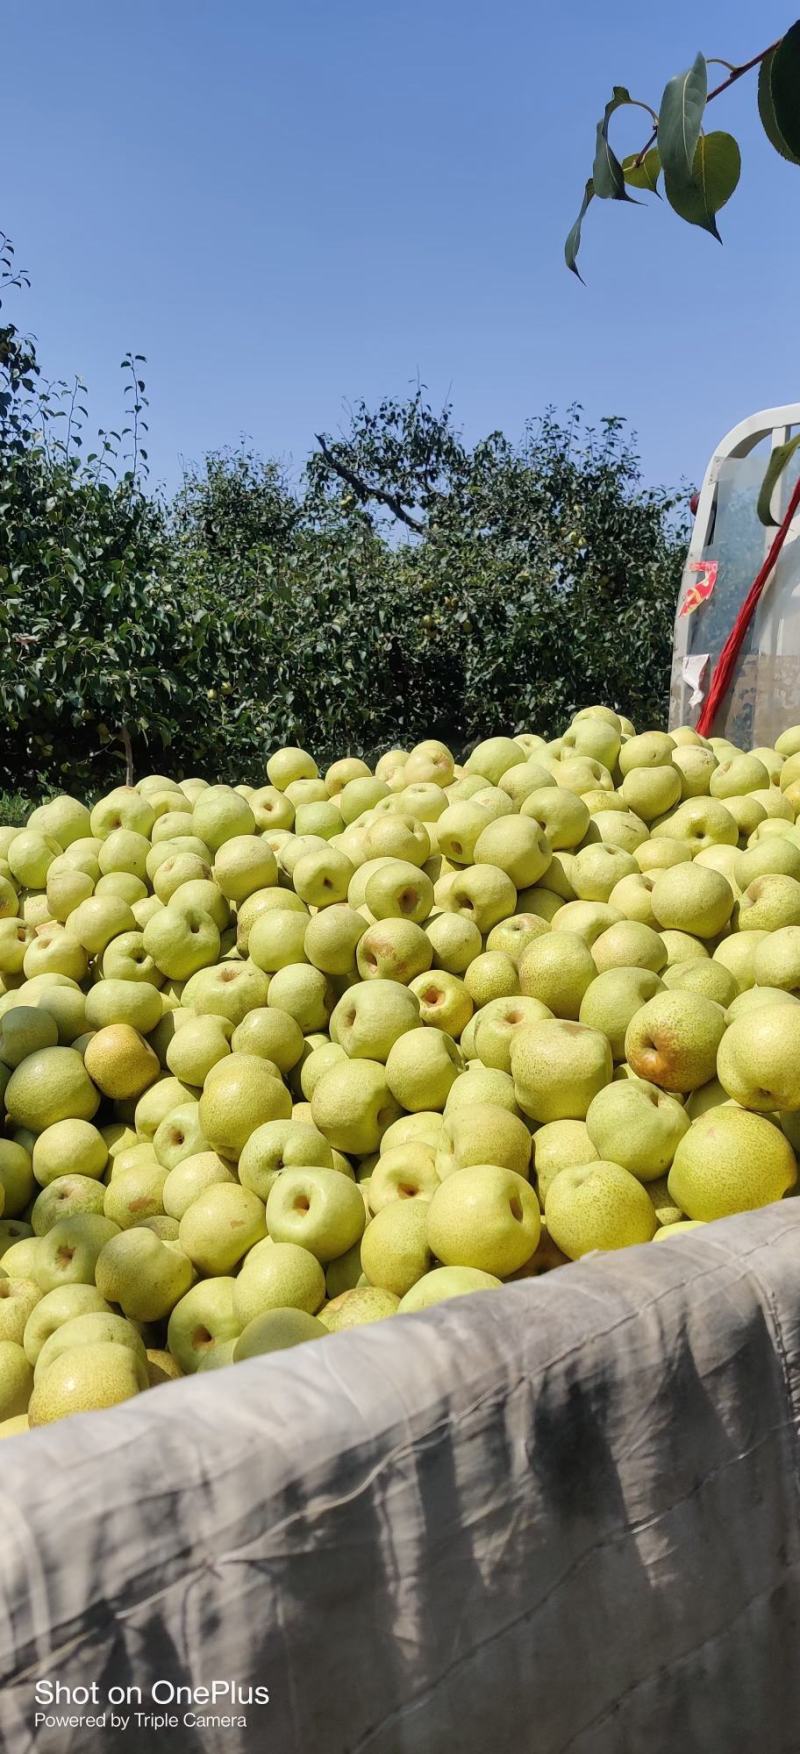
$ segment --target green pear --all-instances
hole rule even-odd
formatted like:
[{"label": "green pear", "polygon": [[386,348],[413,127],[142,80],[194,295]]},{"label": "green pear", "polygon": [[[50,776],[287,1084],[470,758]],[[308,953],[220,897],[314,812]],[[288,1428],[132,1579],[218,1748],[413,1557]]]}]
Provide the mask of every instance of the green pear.
[{"label": "green pear", "polygon": [[63,1119],[92,1119],[99,1105],[100,1097],[87,1072],[80,1054],[68,1047],[50,1046],[33,1051],[13,1072],[5,1091],[6,1111],[13,1122],[38,1134],[47,1127]]},{"label": "green pear", "polygon": [[267,1228],[273,1242],[293,1242],[307,1249],[322,1263],[335,1259],[353,1246],[361,1237],[365,1222],[365,1209],[362,1197],[354,1183],[334,1169],[309,1166],[286,1169],[278,1177],[270,1192],[267,1203]]},{"label": "green pear", "polygon": [[525,1114],[539,1123],[569,1118],[583,1119],[593,1098],[611,1079],[613,1068],[611,1049],[605,1035],[583,1024],[554,1019],[536,1022],[525,1027],[516,1034],[511,1049],[511,1069],[517,1101]]},{"label": "green pear", "polygon": [[385,1319],[396,1313],[399,1307],[399,1297],[383,1288],[367,1285],[345,1290],[329,1302],[319,1317],[328,1332],[334,1333]]},{"label": "green pear", "polygon": [[231,1047],[235,1053],[254,1054],[277,1065],[282,1075],[286,1076],[300,1060],[304,1045],[303,1032],[293,1016],[276,1006],[256,1007],[248,1013],[232,1032]]},{"label": "green pear", "polygon": [[0,1421],[5,1421],[23,1414],[27,1411],[33,1385],[33,1375],[31,1366],[21,1345],[12,1340],[0,1340]]},{"label": "green pear", "polygon": [[328,977],[311,965],[302,963],[279,969],[270,979],[269,1004],[281,1008],[293,1017],[305,1034],[326,1028],[335,1005],[335,996]]},{"label": "green pear", "polygon": [[637,872],[621,878],[615,885],[609,897],[609,902],[626,920],[637,921],[650,927],[657,928],[657,923],[653,912],[651,897],[655,878],[650,872]]},{"label": "green pear", "polygon": [[517,890],[536,884],[543,878],[551,861],[552,850],[544,830],[529,816],[503,816],[487,824],[478,837],[474,849],[474,862],[495,866],[510,878]]},{"label": "green pear", "polygon": [[626,1031],[630,1022],[647,1002],[662,990],[662,983],[650,968],[607,968],[593,980],[584,993],[579,1014],[580,1023],[607,1036],[613,1060],[624,1060]]},{"label": "green pear", "polygon": [[235,1027],[250,1010],[266,1004],[270,985],[267,975],[251,963],[224,962],[213,968],[202,969],[185,984],[183,1002],[199,1014],[214,1014],[227,1018]]},{"label": "green pear", "polygon": [[515,1094],[513,1077],[497,1068],[485,1067],[476,1063],[468,1068],[452,1085],[445,1105],[445,1117],[462,1107],[486,1103],[503,1107],[516,1116],[520,1113]]},{"label": "green pear", "polygon": [[369,925],[359,940],[356,953],[357,970],[362,980],[388,979],[407,984],[416,976],[430,969],[433,958],[432,946],[427,932],[411,920],[393,918],[381,920]]},{"label": "green pear", "polygon": [[375,919],[400,918],[420,924],[429,916],[433,900],[433,886],[428,876],[408,860],[390,859],[374,872],[365,884],[365,902]]},{"label": "green pear", "polygon": [[29,827],[47,836],[52,836],[65,849],[90,833],[90,812],[84,803],[67,794],[60,794],[32,812],[29,818]]},{"label": "green pear", "polygon": [[289,1119],[292,1110],[291,1097],[282,1082],[270,1072],[267,1063],[254,1055],[233,1053],[213,1067],[206,1079],[199,1105],[199,1119],[203,1134],[209,1146],[224,1158],[237,1160],[248,1139],[257,1127],[270,1120]]},{"label": "green pear", "polygon": [[672,755],[672,764],[680,774],[683,798],[708,795],[711,776],[717,765],[716,757],[712,750],[699,746],[686,745],[675,749]]},{"label": "green pear", "polygon": [[194,1276],[191,1262],[177,1244],[164,1241],[147,1228],[128,1229],[106,1243],[98,1258],[96,1269],[96,1287],[108,1301],[119,1305],[128,1318],[141,1322],[155,1322],[166,1318],[192,1285]]},{"label": "green pear", "polygon": [[213,868],[214,879],[225,897],[239,905],[257,890],[275,884],[277,877],[277,868],[274,854],[264,840],[249,833],[228,838],[217,851]]},{"label": "green pear", "polygon": [[112,939],[103,953],[101,964],[103,979],[148,982],[156,987],[162,984],[164,976],[157,968],[152,955],[145,949],[142,930],[121,933]]},{"label": "green pear", "polygon": [[420,1023],[420,1001],[409,987],[391,980],[372,979],[349,987],[333,1011],[330,1022],[331,1038],[343,1047],[349,1058],[374,1060],[385,1063],[395,1042],[409,1030],[418,1030]]},{"label": "green pear", "polygon": [[93,1284],[70,1283],[56,1288],[42,1295],[31,1312],[25,1325],[23,1341],[25,1351],[31,1365],[35,1365],[42,1348],[50,1336],[64,1323],[70,1321],[75,1317],[94,1312],[111,1313],[109,1305]]},{"label": "green pear", "polygon": [[104,1244],[113,1236],[118,1234],[119,1227],[107,1217],[99,1213],[83,1212],[57,1222],[39,1239],[35,1264],[35,1278],[43,1293],[68,1285],[76,1284],[93,1285],[97,1259]]},{"label": "green pear", "polygon": [[[767,873],[753,878],[739,896],[733,920],[739,931],[761,931],[774,932],[785,926],[797,926],[800,922],[800,882],[783,872]],[[769,841],[761,841],[760,846],[769,847]]]},{"label": "green pear", "polygon": [[19,1143],[3,1139],[0,1143],[0,1208],[8,1218],[17,1217],[26,1211],[37,1190],[32,1164],[31,1154]]},{"label": "green pear", "polygon": [[523,952],[519,962],[519,981],[522,994],[539,1000],[558,1018],[577,1020],[585,992],[596,976],[597,969],[589,947],[582,937],[562,930],[537,939]]},{"label": "green pear", "polygon": [[443,1108],[450,1089],[462,1069],[462,1060],[457,1046],[450,1036],[438,1029],[419,1029],[409,1031],[399,1037],[392,1046],[386,1060],[386,1079],[391,1095],[400,1106],[411,1111]]},{"label": "green pear", "polygon": [[502,920],[515,914],[517,902],[517,890],[511,878],[501,869],[491,864],[478,862],[471,864],[467,870],[457,871],[448,890],[447,901],[448,909],[470,919],[482,934],[486,934]]},{"label": "green pear", "polygon": [[288,1167],[334,1167],[333,1152],[325,1137],[314,1125],[290,1119],[267,1122],[255,1129],[245,1144],[238,1163],[238,1174],[241,1185],[253,1192],[265,1203],[277,1178]]},{"label": "green pear", "polygon": [[[550,925],[539,915],[532,912],[521,912],[509,917],[492,928],[487,937],[486,945],[487,951],[498,951],[508,955],[517,967],[522,954],[529,944],[547,933]],[[475,953],[476,958],[480,951],[479,946]]]},{"label": "green pear", "polygon": [[163,1076],[138,1099],[134,1113],[135,1133],[140,1140],[153,1142],[158,1126],[181,1104],[191,1095],[190,1089],[175,1077]]},{"label": "green pear", "polygon": [[591,948],[592,958],[599,973],[610,969],[639,967],[660,974],[666,964],[667,954],[660,934],[650,926],[630,919],[623,919],[618,924],[610,926],[595,941]]},{"label": "green pear", "polygon": [[698,866],[695,861],[689,868],[679,865],[657,873],[652,892],[652,908],[659,925],[667,929],[683,931],[703,939],[715,937],[728,922],[734,905],[734,892],[720,872]]},{"label": "green pear", "polygon": [[33,1310],[41,1299],[42,1293],[35,1281],[21,1278],[14,1279],[5,1277],[0,1280],[0,1340],[22,1344],[28,1320]]},{"label": "green pear", "polygon": [[204,1353],[196,1367],[198,1374],[225,1368],[234,1362],[234,1350],[236,1343],[236,1339],[228,1339],[212,1346]]},{"label": "green pear", "polygon": [[520,805],[520,815],[540,828],[553,852],[569,852],[580,844],[589,826],[589,812],[585,799],[578,797],[576,793],[562,790],[560,786],[548,785],[529,792]]},{"label": "green pear", "polygon": [[312,1120],[332,1147],[347,1154],[365,1155],[377,1149],[384,1131],[398,1116],[399,1108],[389,1088],[386,1067],[380,1062],[368,1060],[347,1060],[332,1066],[317,1083],[311,1099]]},{"label": "green pear", "polygon": [[544,1202],[551,1182],[562,1169],[582,1166],[598,1158],[600,1154],[593,1144],[585,1121],[566,1119],[547,1123],[536,1130],[532,1139],[533,1161],[540,1204]]},{"label": "green pear", "polygon": [[369,1178],[369,1204],[373,1215],[395,1200],[429,1200],[439,1183],[434,1148],[421,1142],[409,1141],[381,1154]]},{"label": "green pear", "polygon": [[30,1055],[38,1050],[56,1046],[58,1039],[58,1030],[54,1019],[46,1012],[32,1006],[19,1005],[7,1011],[0,1019],[0,1059],[10,1068],[17,1068]]},{"label": "green pear", "polygon": [[290,1348],[327,1335],[327,1329],[319,1319],[303,1310],[292,1308],[281,1309],[273,1308],[261,1314],[248,1324],[234,1344],[232,1355],[233,1362],[239,1362],[261,1355]]},{"label": "green pear", "polygon": [[237,836],[254,834],[255,828],[255,819],[248,802],[228,786],[217,785],[206,788],[195,800],[192,813],[192,830],[216,854],[225,842]]},{"label": "green pear", "polygon": [[104,1214],[122,1230],[132,1229],[146,1218],[163,1213],[163,1191],[168,1171],[155,1160],[148,1160],[124,1169],[115,1169],[104,1192]]},{"label": "green pear", "polygon": [[369,1284],[390,1292],[399,1299],[432,1267],[433,1259],[428,1240],[428,1225],[432,1202],[412,1200],[390,1202],[377,1212],[365,1229],[361,1242],[361,1263]]},{"label": "green pear", "polygon": [[482,1270],[464,1266],[435,1268],[417,1281],[400,1302],[398,1313],[409,1314],[421,1312],[443,1301],[480,1291],[499,1288],[502,1282],[498,1277]]},{"label": "green pear", "polygon": [[725,1018],[721,1007],[699,994],[678,990],[664,990],[646,1003],[631,1019],[625,1036],[625,1056],[633,1071],[640,1077],[670,1092],[686,1093],[699,1087],[715,1074],[717,1051],[725,1031]]},{"label": "green pear", "polygon": [[160,1065],[156,1054],[142,1035],[128,1024],[112,1024],[94,1033],[86,1046],[83,1057],[85,1068],[97,1088],[104,1096],[120,1101],[137,1099],[160,1075]]},{"label": "green pear", "polygon": [[800,1007],[773,1004],[738,1017],[726,1030],[720,1042],[716,1068],[719,1079],[729,1096],[744,1108],[767,1113],[777,1109],[791,1111],[800,1109]]},{"label": "green pear", "polygon": [[497,1068],[509,1073],[511,1048],[515,1035],[530,1023],[553,1016],[551,1011],[538,1000],[528,996],[517,995],[506,998],[494,999],[483,1005],[476,1017],[474,1035],[475,1056],[484,1066]]},{"label": "green pear", "polygon": [[469,1266],[503,1278],[514,1272],[534,1254],[539,1241],[541,1225],[538,1201],[528,1182],[514,1172],[501,1166],[482,1164],[457,1169],[441,1183],[427,1209],[427,1240],[432,1253],[447,1267]]},{"label": "green pear", "polygon": [[103,979],[90,989],[86,999],[86,1024],[88,1029],[98,1030],[123,1022],[148,1036],[162,1017],[164,1003],[160,991],[153,985],[129,980]]},{"label": "green pear", "polygon": [[[454,1110],[446,1116],[440,1144],[437,1148],[435,1161],[437,1178],[442,1180],[458,1169],[480,1163],[488,1163],[509,1169],[526,1179],[529,1172],[531,1152],[531,1135],[524,1122],[506,1109],[489,1103],[476,1103]],[[378,1173],[377,1169],[373,1175],[373,1188]],[[431,1190],[435,1193],[435,1182]]]},{"label": "green pear", "polygon": [[776,1004],[797,1005],[800,1001],[795,995],[780,988],[755,986],[738,993],[727,1009],[726,1020],[730,1024],[746,1013]]},{"label": "green pear", "polygon": [[56,1223],[83,1213],[103,1213],[106,1190],[96,1179],[80,1175],[64,1175],[56,1178],[38,1194],[31,1211],[31,1221],[35,1236],[44,1236]]},{"label": "green pear", "polygon": [[45,835],[31,829],[23,829],[17,834],[8,850],[7,859],[11,875],[18,884],[30,890],[44,890],[49,869],[54,860],[63,850],[58,841],[51,835]]},{"label": "green pear", "polygon": [[586,1126],[599,1158],[617,1162],[643,1182],[651,1182],[664,1175],[671,1165],[677,1146],[691,1124],[682,1103],[646,1081],[631,1080],[610,1084],[595,1097],[587,1112]]},{"label": "green pear", "polygon": [[758,841],[736,855],[735,875],[739,888],[744,892],[757,878],[780,874],[787,875],[800,882],[800,847],[784,836],[772,835],[766,839]]},{"label": "green pear", "polygon": [[480,742],[475,746],[464,765],[466,774],[478,774],[492,785],[497,785],[502,777],[511,767],[519,765],[525,761],[525,753],[513,739],[508,737],[498,736]]},{"label": "green pear", "polygon": [[34,1367],[34,1382],[38,1382],[54,1362],[73,1347],[108,1342],[127,1347],[142,1363],[147,1359],[144,1343],[137,1329],[123,1316],[105,1312],[89,1312],[69,1319],[60,1325],[43,1344]]},{"label": "green pear", "polygon": [[663,972],[663,985],[668,988],[677,988],[700,994],[727,1008],[735,998],[738,992],[737,982],[732,972],[719,961],[712,959],[700,959],[674,965]]},{"label": "green pear", "polygon": [[729,759],[720,760],[711,775],[709,788],[711,796],[724,800],[728,798],[754,792],[769,785],[770,776],[764,764],[753,754],[737,753]]},{"label": "green pear", "polygon": [[204,1151],[182,1159],[167,1174],[162,1186],[161,1195],[165,1214],[179,1221],[196,1198],[210,1186],[220,1183],[233,1183],[236,1179],[228,1166],[213,1151]]},{"label": "green pear", "polygon": [[203,1132],[200,1115],[200,1105],[196,1098],[189,1097],[171,1109],[157,1127],[152,1139],[153,1148],[157,1160],[168,1172],[183,1160],[208,1150],[208,1143]]},{"label": "green pear", "polygon": [[545,1201],[545,1214],[549,1236],[571,1261],[597,1250],[612,1250],[651,1240],[658,1228],[655,1211],[642,1183],[626,1169],[612,1160],[599,1159],[582,1166],[563,1169],[550,1184]]},{"label": "green pear", "polygon": [[717,1107],[694,1121],[677,1148],[669,1179],[669,1190],[677,1205],[690,1219],[707,1221],[763,1206],[780,1199],[797,1181],[797,1161],[788,1140],[771,1122],[742,1108]]},{"label": "green pear", "polygon": [[93,957],[102,954],[115,936],[134,930],[136,921],[129,904],[118,896],[103,893],[84,898],[71,909],[67,917],[71,936]]},{"label": "green pear", "polygon": [[192,1374],[215,1347],[237,1340],[241,1328],[234,1310],[234,1279],[225,1275],[201,1280],[189,1289],[175,1306],[169,1318],[167,1334],[168,1347],[184,1374]]},{"label": "green pear", "polygon": [[409,989],[419,1003],[419,1017],[421,1022],[443,1030],[455,1039],[459,1037],[473,1014],[473,1001],[463,981],[443,970],[429,971],[414,978],[410,984]]},{"label": "green pear", "polygon": [[707,847],[716,844],[737,845],[738,829],[735,819],[720,800],[704,797],[686,799],[653,826],[651,832],[656,839],[663,835],[671,841],[683,842],[688,848],[691,856]]},{"label": "green pear", "polygon": [[622,917],[610,904],[597,901],[575,900],[563,905],[552,918],[552,932],[567,933],[581,937],[587,946],[591,947],[599,936],[612,926],[620,922]]},{"label": "green pear", "polygon": [[250,1250],[234,1283],[234,1309],[243,1329],[258,1316],[271,1309],[292,1307],[315,1315],[325,1297],[325,1274],[317,1258],[305,1248],[293,1243],[267,1241],[257,1244]]},{"label": "green pear", "polygon": [[230,1027],[227,1020],[210,1015],[197,1016],[189,1012],[188,1019],[176,1032],[166,1049],[166,1063],[173,1075],[184,1084],[201,1088],[211,1068],[231,1052]]},{"label": "green pear", "polygon": [[682,795],[682,776],[678,768],[670,761],[655,767],[637,766],[630,769],[624,777],[620,790],[627,806],[647,824],[661,816],[678,803]]},{"label": "green pear", "polygon": [[184,1253],[198,1270],[207,1276],[217,1276],[233,1270],[252,1246],[266,1235],[265,1205],[252,1191],[237,1184],[216,1182],[206,1187],[189,1206],[180,1221],[179,1242]]},{"label": "green pear", "polygon": [[140,1360],[129,1347],[106,1341],[72,1347],[55,1360],[34,1387],[29,1406],[29,1417],[31,1428],[82,1412],[96,1410],[121,1403],[149,1386],[146,1360]]},{"label": "green pear", "polygon": [[296,893],[309,905],[325,911],[331,904],[346,903],[349,885],[353,875],[354,865],[342,850],[328,844],[321,850],[309,852],[299,859],[293,871],[293,881]]},{"label": "green pear", "polygon": [[153,811],[145,798],[134,786],[119,786],[97,802],[90,813],[90,833],[103,842],[115,831],[123,829],[146,836],[151,834],[155,819]]},{"label": "green pear", "polygon": [[308,922],[303,942],[304,954],[309,962],[328,977],[355,972],[358,946],[367,929],[367,922],[345,899],[323,907]]},{"label": "green pear", "polygon": [[675,746],[672,738],[664,732],[651,731],[627,739],[622,745],[619,755],[619,767],[623,778],[633,770],[642,768],[651,769],[670,765]]}]

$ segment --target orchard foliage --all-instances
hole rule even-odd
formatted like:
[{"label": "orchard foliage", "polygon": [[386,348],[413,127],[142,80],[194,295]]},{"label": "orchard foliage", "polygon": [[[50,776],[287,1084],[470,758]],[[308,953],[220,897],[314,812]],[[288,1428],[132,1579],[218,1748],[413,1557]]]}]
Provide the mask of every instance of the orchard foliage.
[{"label": "orchard foliage", "polygon": [[[580,278],[577,263],[583,222],[591,202],[596,198],[634,203],[642,192],[658,195],[661,176],[665,198],[680,218],[703,229],[721,241],[715,217],[736,190],[742,168],[738,144],[732,135],[722,130],[705,131],[706,107],[748,73],[757,69],[757,102],[760,119],[771,146],[788,162],[800,166],[800,20],[781,37],[741,65],[699,53],[690,67],[667,81],[658,110],[632,96],[626,87],[616,85],[597,125],[594,161],[577,218],[565,242],[566,265]],[[612,148],[609,136],[612,116],[628,106],[645,111],[652,124],[650,135],[638,151],[620,159]],[[724,76],[713,86],[708,69],[717,66],[725,70]]]},{"label": "orchard foliage", "polygon": [[[278,743],[311,743],[322,760],[437,735],[459,750],[496,728],[556,730],[585,702],[600,698],[645,723],[664,720],[672,627],[685,536],[674,525],[674,499],[642,487],[636,455],[619,419],[587,430],[578,411],[531,423],[516,446],[497,432],[469,447],[456,427],[450,406],[434,411],[420,388],[405,401],[355,407],[343,436],[322,436],[299,482],[246,451],[214,455],[190,472],[172,503],[147,488],[146,405],[141,360],[125,356],[126,419],[89,446],[81,385],[44,384],[34,348],[10,325],[0,328],[0,707],[3,717],[0,787],[32,798],[51,788],[90,795],[143,770],[263,779],[265,753]],[[4,292],[24,282],[6,253]]]}]

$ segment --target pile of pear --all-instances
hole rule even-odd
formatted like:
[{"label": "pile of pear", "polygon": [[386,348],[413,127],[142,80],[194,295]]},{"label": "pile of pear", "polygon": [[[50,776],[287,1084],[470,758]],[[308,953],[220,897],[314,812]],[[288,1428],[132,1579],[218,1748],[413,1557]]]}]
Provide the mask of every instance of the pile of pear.
[{"label": "pile of pear", "polygon": [[641,732],[609,707],[582,709],[560,738],[493,735],[460,761],[436,738],[383,754],[374,766],[348,755],[321,771],[312,754],[292,746],[272,753],[263,786],[149,775],[89,805],[63,794],[34,809],[25,827],[0,827],[0,1426],[4,1436],[116,1404],[165,1382],[388,1319],[625,1247],[667,1240],[795,1192],[800,1118],[800,725],[750,752],[687,727]]}]

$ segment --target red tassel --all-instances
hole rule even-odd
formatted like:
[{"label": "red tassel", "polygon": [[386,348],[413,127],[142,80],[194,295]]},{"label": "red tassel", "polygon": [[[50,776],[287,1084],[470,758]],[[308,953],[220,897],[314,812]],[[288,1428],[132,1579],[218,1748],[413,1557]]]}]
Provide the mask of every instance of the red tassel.
[{"label": "red tassel", "polygon": [[739,653],[761,595],[777,563],[792,521],[800,503],[800,477],[794,488],[785,514],[768,554],[739,611],[714,668],[707,696],[697,722],[696,730],[704,737],[712,733],[716,716],[731,683]]}]

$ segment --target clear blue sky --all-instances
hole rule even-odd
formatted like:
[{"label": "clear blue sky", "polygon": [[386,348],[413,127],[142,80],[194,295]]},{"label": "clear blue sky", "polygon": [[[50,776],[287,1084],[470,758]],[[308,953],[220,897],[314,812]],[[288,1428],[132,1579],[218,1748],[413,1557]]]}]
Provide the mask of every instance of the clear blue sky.
[{"label": "clear blue sky", "polygon": [[[713,106],[714,124],[738,134],[744,155],[742,185],[720,219],[725,249],[666,211],[595,204],[584,227],[584,290],[563,267],[562,246],[593,159],[594,123],[615,81],[656,104],[666,77],[688,65],[697,50],[744,61],[792,21],[784,3],[722,0],[643,8],[638,0],[568,0],[558,8],[526,0],[335,0],[134,0],[3,0],[5,170],[0,219],[33,277],[33,291],[13,311],[38,336],[43,363],[53,374],[82,373],[97,420],[112,421],[119,408],[118,362],[128,346],[147,355],[153,474],[174,486],[181,462],[247,436],[264,452],[300,465],[318,429],[337,429],[346,400],[400,393],[419,375],[437,400],[449,394],[470,439],[498,426],[517,437],[527,416],[580,399],[591,416],[622,413],[639,433],[647,478],[672,482],[697,477],[716,438],[747,412],[800,394],[794,335],[800,267],[800,172],[779,160],[759,132],[752,75]],[[639,146],[644,116],[617,118],[621,151]]]}]

